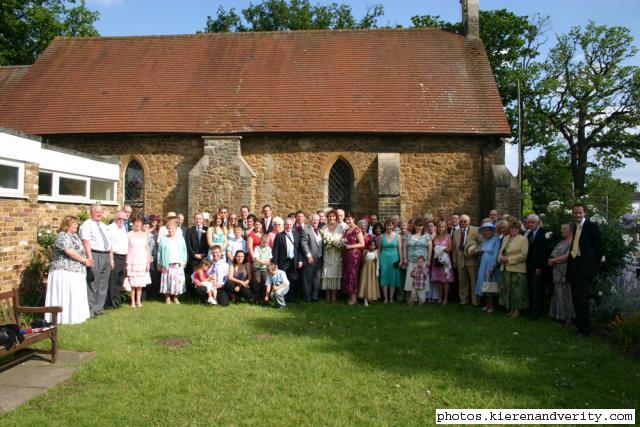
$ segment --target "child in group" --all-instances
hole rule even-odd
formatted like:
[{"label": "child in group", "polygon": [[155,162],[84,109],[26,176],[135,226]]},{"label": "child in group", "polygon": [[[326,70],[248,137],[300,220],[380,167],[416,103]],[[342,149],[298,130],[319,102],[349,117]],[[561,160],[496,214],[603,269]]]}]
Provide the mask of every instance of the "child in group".
[{"label": "child in group", "polygon": [[193,282],[195,286],[205,287],[208,297],[207,302],[212,305],[217,305],[217,290],[216,281],[217,279],[215,275],[209,275],[208,272],[212,265],[212,263],[205,259],[197,266],[192,277]]},{"label": "child in group", "polygon": [[413,280],[413,285],[411,295],[409,302],[411,305],[417,301],[421,306],[425,301],[425,296],[426,286],[428,282],[429,274],[429,270],[426,264],[425,257],[421,255],[417,259],[417,264],[410,273]]},{"label": "child in group", "polygon": [[285,295],[288,293],[290,284],[284,271],[278,269],[277,264],[271,263],[268,267],[268,277],[266,283],[266,292],[264,300],[265,302],[269,302],[269,296],[277,303],[279,308],[286,308]]},{"label": "child in group", "polygon": [[361,269],[359,278],[358,297],[364,299],[364,305],[368,306],[370,301],[377,301],[380,297],[380,292],[378,278],[378,258],[377,245],[375,239],[371,239],[368,243]]},{"label": "child in group", "polygon": [[[261,235],[260,245],[254,248],[253,254],[253,294],[256,301],[259,301],[261,293],[267,281],[267,268],[272,259],[272,251],[269,245],[269,235],[265,233]],[[267,292],[264,296],[265,300],[268,301],[269,293]]]},{"label": "child in group", "polygon": [[233,264],[235,255],[238,251],[247,252],[247,243],[243,237],[244,230],[239,226],[233,227],[234,239],[229,239],[228,244],[226,249],[226,253],[227,259],[229,264]]}]

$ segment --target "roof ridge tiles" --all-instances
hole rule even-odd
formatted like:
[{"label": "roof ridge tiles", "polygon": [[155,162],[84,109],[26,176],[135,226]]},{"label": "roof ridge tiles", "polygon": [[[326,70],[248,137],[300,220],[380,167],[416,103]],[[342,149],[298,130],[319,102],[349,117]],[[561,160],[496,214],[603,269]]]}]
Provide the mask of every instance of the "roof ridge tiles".
[{"label": "roof ridge tiles", "polygon": [[364,34],[368,33],[401,32],[438,32],[450,35],[464,37],[464,35],[460,34],[440,28],[370,28],[366,29],[319,29],[297,30],[256,31],[232,32],[204,32],[189,34],[163,34],[141,35],[101,36],[92,36],[88,37],[74,36],[56,36],[53,40],[106,40],[133,39],[189,38],[222,37],[248,37],[253,36],[276,35],[317,34],[340,34],[359,33]]}]

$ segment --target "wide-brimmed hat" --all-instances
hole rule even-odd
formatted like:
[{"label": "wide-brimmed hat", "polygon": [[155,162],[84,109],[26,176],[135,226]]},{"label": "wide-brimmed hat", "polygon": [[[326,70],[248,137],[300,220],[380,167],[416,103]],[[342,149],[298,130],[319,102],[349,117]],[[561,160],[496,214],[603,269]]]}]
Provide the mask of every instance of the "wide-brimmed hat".
[{"label": "wide-brimmed hat", "polygon": [[495,224],[494,224],[491,222],[485,222],[487,223],[483,223],[479,228],[480,233],[481,232],[485,229],[490,229],[495,230],[496,228]]}]

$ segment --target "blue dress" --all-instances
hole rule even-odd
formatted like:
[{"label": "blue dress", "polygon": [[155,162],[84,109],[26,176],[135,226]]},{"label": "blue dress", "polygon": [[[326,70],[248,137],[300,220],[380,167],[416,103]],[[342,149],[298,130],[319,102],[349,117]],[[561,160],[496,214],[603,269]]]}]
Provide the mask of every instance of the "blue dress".
[{"label": "blue dress", "polygon": [[499,283],[500,281],[499,268],[495,268],[497,264],[497,260],[502,241],[500,237],[494,234],[491,238],[482,242],[480,248],[483,252],[481,257],[476,286],[476,295],[481,296],[483,295],[482,288],[484,282],[488,281],[489,272],[493,270],[493,275],[491,281]]},{"label": "blue dress", "polygon": [[380,258],[380,269],[379,282],[381,287],[401,287],[401,282],[400,269],[394,266],[393,264],[399,261],[398,244],[398,235],[396,232],[394,239],[390,242],[387,241],[386,233],[380,236],[381,249]]}]

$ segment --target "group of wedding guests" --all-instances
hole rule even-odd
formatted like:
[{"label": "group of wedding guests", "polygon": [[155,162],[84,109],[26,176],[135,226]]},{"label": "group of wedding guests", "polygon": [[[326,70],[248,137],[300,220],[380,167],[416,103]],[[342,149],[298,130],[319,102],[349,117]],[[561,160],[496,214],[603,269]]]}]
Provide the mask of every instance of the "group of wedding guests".
[{"label": "group of wedding guests", "polygon": [[[335,303],[340,292],[347,296],[347,304],[356,305],[359,298],[366,305],[381,298],[384,304],[405,301],[409,304],[436,303],[446,305],[454,296],[462,304],[480,306],[490,314],[501,304],[512,317],[518,317],[526,308],[533,319],[542,316],[547,278],[552,277],[553,289],[549,315],[565,325],[575,320],[581,335],[591,332],[587,297],[603,250],[598,226],[585,219],[586,208],[578,203],[572,208],[576,224],[561,226],[563,240],[553,248],[548,248],[546,233],[537,215],[530,215],[521,222],[507,215],[500,217],[494,209],[476,228],[468,215],[450,214],[440,208],[437,214],[405,221],[394,215],[382,223],[373,214],[360,219],[340,209],[314,212],[308,218],[302,210],[284,217],[274,216],[270,205],[264,205],[260,219],[243,206],[237,215],[223,205],[213,214],[195,213],[192,227],[184,228],[184,215],[169,212],[162,225],[159,215],[131,218],[131,207],[125,205],[109,226],[102,221],[104,213],[100,205],[92,205],[89,218],[80,227],[78,218],[65,216],[55,241],[46,301],[47,305],[63,305],[61,323],[79,323],[91,316],[100,315],[105,307],[119,307],[122,289],[130,292],[129,302],[132,307],[141,307],[146,287],[154,283],[167,304],[180,304],[179,296],[190,290],[211,305],[228,305],[231,301],[243,299],[285,307],[291,300],[317,301],[323,290],[328,303]],[[457,287],[457,295],[451,295],[451,287]]]}]

